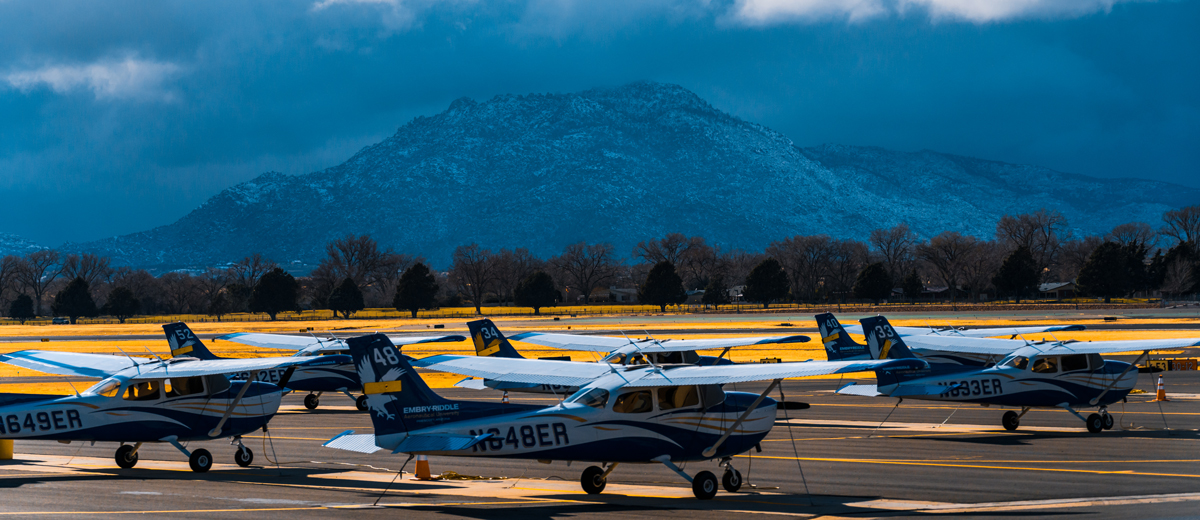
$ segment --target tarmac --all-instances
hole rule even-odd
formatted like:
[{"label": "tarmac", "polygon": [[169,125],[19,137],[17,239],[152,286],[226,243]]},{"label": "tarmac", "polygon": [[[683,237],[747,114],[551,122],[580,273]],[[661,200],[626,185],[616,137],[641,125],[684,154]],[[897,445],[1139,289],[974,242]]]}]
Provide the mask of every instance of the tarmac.
[{"label": "tarmac", "polygon": [[[191,472],[183,455],[168,445],[143,445],[136,468],[119,470],[112,459],[116,444],[17,440],[15,460],[0,463],[0,516],[94,517],[141,514],[195,518],[351,518],[452,516],[462,518],[705,518],[743,516],[850,518],[917,517],[1035,517],[1128,518],[1195,517],[1200,509],[1200,372],[1166,372],[1169,403],[1151,403],[1156,375],[1141,373],[1138,388],[1147,391],[1109,408],[1119,421],[1113,430],[1091,435],[1077,418],[1063,411],[1035,409],[1025,416],[1018,431],[1005,431],[1000,425],[1001,408],[922,402],[832,395],[844,381],[831,379],[784,382],[786,400],[810,403],[811,409],[782,411],[760,454],[752,451],[733,461],[747,482],[739,493],[720,492],[713,501],[696,501],[686,481],[658,464],[619,465],[602,495],[586,495],[578,481],[587,464],[475,458],[429,457],[434,475],[452,471],[459,477],[431,482],[413,480],[414,465],[402,455],[363,455],[324,448],[319,444],[345,430],[370,433],[370,419],[344,395],[325,394],[316,412],[301,407],[302,392],[288,395],[268,431],[244,438],[256,457],[251,468],[236,467],[228,440],[191,444],[211,451],[218,463],[205,475]],[[454,389],[438,391],[449,398],[500,401],[498,392]],[[557,398],[512,393],[513,401],[553,405]],[[689,475],[705,469],[720,475],[715,462],[686,464]],[[762,391],[764,384],[743,384],[729,390]]]}]

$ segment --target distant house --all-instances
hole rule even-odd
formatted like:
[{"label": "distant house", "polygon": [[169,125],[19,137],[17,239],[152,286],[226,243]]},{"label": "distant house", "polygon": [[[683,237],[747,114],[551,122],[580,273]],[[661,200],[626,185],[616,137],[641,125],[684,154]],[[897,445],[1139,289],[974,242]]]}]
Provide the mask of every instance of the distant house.
[{"label": "distant house", "polygon": [[687,296],[686,304],[691,305],[698,305],[702,304],[702,300],[706,290],[700,289],[693,290],[687,291],[688,298]]},{"label": "distant house", "polygon": [[634,288],[620,288],[613,286],[607,289],[608,295],[608,301],[619,303],[637,303],[637,290]]},{"label": "distant house", "polygon": [[1039,292],[1043,298],[1050,298],[1058,300],[1077,297],[1077,288],[1075,282],[1055,282],[1053,283],[1044,283],[1039,285]]},{"label": "distant house", "polygon": [[730,302],[740,302],[744,300],[743,293],[745,285],[738,285],[731,288],[727,291]]}]

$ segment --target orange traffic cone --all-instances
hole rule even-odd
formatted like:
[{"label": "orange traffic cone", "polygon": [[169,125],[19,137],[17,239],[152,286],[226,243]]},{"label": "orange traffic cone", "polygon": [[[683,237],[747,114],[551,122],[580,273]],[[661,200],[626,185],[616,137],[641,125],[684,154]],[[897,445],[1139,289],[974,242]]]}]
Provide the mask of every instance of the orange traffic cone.
[{"label": "orange traffic cone", "polygon": [[509,398],[508,391],[504,391],[502,398],[502,403],[504,404],[508,404],[509,402]]},{"label": "orange traffic cone", "polygon": [[1157,388],[1157,393],[1155,401],[1169,401],[1166,396],[1164,380],[1162,374],[1160,374],[1158,379]]},{"label": "orange traffic cone", "polygon": [[426,455],[417,455],[416,470],[416,476],[418,480],[434,480],[431,474],[428,461]]}]

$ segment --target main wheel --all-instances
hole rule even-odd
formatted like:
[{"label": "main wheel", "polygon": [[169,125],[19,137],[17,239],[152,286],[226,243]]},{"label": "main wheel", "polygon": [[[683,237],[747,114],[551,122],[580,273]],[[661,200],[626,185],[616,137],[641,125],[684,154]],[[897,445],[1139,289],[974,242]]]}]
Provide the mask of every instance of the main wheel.
[{"label": "main wheel", "polygon": [[717,492],[717,480],[714,474],[708,471],[700,471],[694,478],[692,484],[694,494],[696,498],[703,500],[713,499]]},{"label": "main wheel", "polygon": [[243,447],[235,452],[235,461],[240,467],[249,467],[253,461],[253,452],[248,448]]},{"label": "main wheel", "polygon": [[1103,431],[1104,427],[1104,421],[1100,414],[1095,414],[1095,413],[1088,416],[1086,420],[1086,425],[1089,432],[1096,433]]},{"label": "main wheel", "polygon": [[1103,423],[1103,430],[1110,430],[1115,426],[1115,421],[1112,415],[1107,413],[1102,415]]},{"label": "main wheel", "polygon": [[312,410],[316,409],[319,404],[319,398],[314,394],[308,394],[304,399],[304,405],[307,409]]},{"label": "main wheel", "polygon": [[596,466],[590,466],[583,471],[581,478],[581,484],[583,489],[589,494],[598,494],[602,492],[606,486],[606,478],[604,478],[604,470]]},{"label": "main wheel", "polygon": [[192,470],[195,472],[201,473],[206,472],[212,467],[213,461],[211,453],[204,449],[199,449],[192,451],[189,460],[189,464]]},{"label": "main wheel", "polygon": [[126,469],[133,468],[138,461],[138,454],[134,451],[134,447],[131,445],[122,445],[116,450],[115,459],[116,464],[121,468]]},{"label": "main wheel", "polygon": [[722,479],[722,485],[727,492],[737,492],[742,485],[742,477],[739,471],[735,469],[731,469],[724,472]]},{"label": "main wheel", "polygon": [[1011,431],[1016,430],[1019,426],[1019,414],[1013,411],[1006,411],[1002,417],[1002,424],[1005,429]]},{"label": "main wheel", "polygon": [[367,396],[365,395],[361,395],[356,400],[356,406],[359,411],[368,411]]}]

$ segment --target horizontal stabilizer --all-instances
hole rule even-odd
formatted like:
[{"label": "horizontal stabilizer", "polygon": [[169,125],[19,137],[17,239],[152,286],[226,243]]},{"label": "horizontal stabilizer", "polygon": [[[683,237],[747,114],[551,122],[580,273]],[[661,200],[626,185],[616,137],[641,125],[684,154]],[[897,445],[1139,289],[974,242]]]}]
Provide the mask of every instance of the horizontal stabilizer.
[{"label": "horizontal stabilizer", "polygon": [[842,395],[851,395],[873,397],[883,396],[883,394],[879,393],[876,385],[862,385],[854,383],[849,383],[836,391],[837,394]]},{"label": "horizontal stabilizer", "polygon": [[475,390],[485,390],[489,388],[484,384],[484,380],[473,378],[466,378],[454,384],[456,388],[470,389]]},{"label": "horizontal stabilizer", "polygon": [[382,449],[375,445],[375,436],[372,434],[354,434],[354,430],[347,430],[322,445],[324,447],[367,454],[371,454]]},{"label": "horizontal stabilizer", "polygon": [[436,451],[454,451],[467,449],[486,439],[490,438],[494,435],[489,433],[476,436],[453,435],[447,434],[432,434],[410,435],[401,441],[393,451],[393,453],[414,453]]}]

